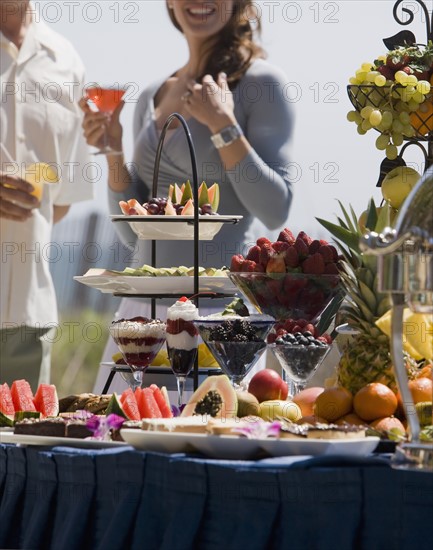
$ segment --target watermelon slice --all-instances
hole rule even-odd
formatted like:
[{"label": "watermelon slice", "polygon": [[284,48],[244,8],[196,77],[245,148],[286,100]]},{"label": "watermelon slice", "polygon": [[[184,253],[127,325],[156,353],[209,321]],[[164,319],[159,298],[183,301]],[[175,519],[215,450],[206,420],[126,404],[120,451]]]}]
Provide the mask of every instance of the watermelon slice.
[{"label": "watermelon slice", "polygon": [[141,416],[141,418],[162,418],[163,416],[155,398],[154,393],[151,388],[145,388],[140,391],[138,399],[138,404]]},{"label": "watermelon slice", "polygon": [[15,411],[32,411],[36,412],[36,409],[33,400],[34,397],[29,383],[26,380],[22,379],[20,380],[15,380],[12,384],[11,389],[11,393]]},{"label": "watermelon slice", "polygon": [[132,389],[128,388],[121,394],[120,399],[121,404],[123,410],[127,416],[131,420],[140,420],[141,418],[137,401],[136,397]]},{"label": "watermelon slice", "polygon": [[7,383],[3,383],[5,384],[0,385],[0,412],[6,415],[14,415],[15,411],[15,407],[14,406],[10,389]]},{"label": "watermelon slice", "polygon": [[171,409],[164,396],[160,388],[156,384],[152,384],[149,388],[153,391],[153,395],[162,415],[163,418],[171,418],[173,415]]},{"label": "watermelon slice", "polygon": [[56,386],[51,384],[45,384],[41,383],[38,388],[34,398],[34,403],[36,410],[40,412],[44,416],[49,417],[53,417],[58,416],[59,412],[59,403],[57,393]]}]

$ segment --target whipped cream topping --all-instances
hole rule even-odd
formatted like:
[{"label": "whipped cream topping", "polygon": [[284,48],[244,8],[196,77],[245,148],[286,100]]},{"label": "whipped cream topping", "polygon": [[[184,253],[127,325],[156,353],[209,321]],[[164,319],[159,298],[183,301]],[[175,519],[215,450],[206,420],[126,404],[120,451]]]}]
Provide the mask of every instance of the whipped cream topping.
[{"label": "whipped cream topping", "polygon": [[159,320],[152,320],[146,323],[126,320],[114,322],[110,327],[110,331],[111,335],[116,337],[139,338],[146,336],[161,338],[165,337],[166,329],[166,325]]},{"label": "whipped cream topping", "polygon": [[178,319],[182,319],[186,321],[190,321],[194,320],[198,318],[198,310],[194,303],[189,300],[179,300],[175,302],[172,306],[168,308],[167,313],[167,319],[174,320]]},{"label": "whipped cream topping", "polygon": [[196,318],[201,321],[201,320],[206,321],[225,321],[238,320],[238,319],[247,321],[252,323],[262,321],[275,321],[274,317],[264,314],[254,314],[247,316],[242,316],[234,314],[235,315],[222,315],[222,313],[214,313],[216,314],[211,314],[207,316],[200,317]]}]

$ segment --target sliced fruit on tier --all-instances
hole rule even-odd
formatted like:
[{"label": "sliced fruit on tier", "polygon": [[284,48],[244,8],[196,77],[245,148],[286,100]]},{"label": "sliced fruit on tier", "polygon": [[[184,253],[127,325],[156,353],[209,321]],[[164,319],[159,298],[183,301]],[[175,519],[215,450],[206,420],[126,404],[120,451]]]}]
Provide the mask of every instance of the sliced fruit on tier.
[{"label": "sliced fruit on tier", "polygon": [[[177,184],[170,184],[167,197],[153,197],[143,204],[140,204],[137,200],[133,198],[126,201],[120,201],[119,205],[124,215],[167,215],[171,216],[176,215],[190,216],[194,215],[194,204],[193,191],[189,180],[180,186]],[[218,210],[220,197],[219,185],[215,182],[209,189],[204,181],[198,188],[199,215],[209,215],[216,214]]]},{"label": "sliced fruit on tier", "polygon": [[[181,266],[171,267],[161,267],[157,268],[146,264],[138,268],[127,267],[122,271],[118,271],[114,272],[122,275],[133,276],[157,277],[170,276],[193,276],[195,271],[194,267]],[[213,267],[206,267],[198,266],[198,272],[199,276],[218,277],[226,276],[228,271],[226,267],[217,268]]]},{"label": "sliced fruit on tier", "polygon": [[[376,321],[386,313],[391,307],[389,296],[377,290],[378,275],[377,270],[377,259],[373,256],[363,255],[359,247],[359,242],[362,234],[357,217],[351,207],[350,213],[340,204],[343,215],[338,218],[340,224],[335,224],[323,219],[317,219],[333,236],[343,255],[341,263],[341,278],[346,297],[340,309],[341,322],[346,322],[356,332],[344,345],[338,368],[338,383],[354,393],[370,382],[381,382],[393,389],[397,388],[390,356],[390,339],[376,325]],[[375,230],[378,222],[375,203],[372,199],[369,205],[366,224],[368,230]]]},{"label": "sliced fruit on tier", "polygon": [[236,393],[229,379],[226,375],[219,375],[215,376],[208,376],[195,391],[181,413],[182,417],[198,415],[207,415],[217,418],[235,418],[237,414],[238,403]]}]

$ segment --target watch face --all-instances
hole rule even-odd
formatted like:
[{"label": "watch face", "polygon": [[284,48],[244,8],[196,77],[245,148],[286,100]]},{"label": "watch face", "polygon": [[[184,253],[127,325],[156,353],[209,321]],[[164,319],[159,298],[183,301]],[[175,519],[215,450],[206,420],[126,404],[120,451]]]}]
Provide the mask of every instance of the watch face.
[{"label": "watch face", "polygon": [[221,136],[224,142],[227,143],[229,142],[233,139],[233,135],[232,128],[226,128],[221,131]]}]

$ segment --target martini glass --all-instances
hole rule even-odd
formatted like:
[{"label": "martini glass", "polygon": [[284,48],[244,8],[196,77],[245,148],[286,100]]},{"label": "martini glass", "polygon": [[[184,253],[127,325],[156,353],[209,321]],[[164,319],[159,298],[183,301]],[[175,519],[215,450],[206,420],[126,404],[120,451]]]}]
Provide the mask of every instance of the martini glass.
[{"label": "martini glass", "polygon": [[282,344],[274,343],[269,346],[279,363],[282,369],[293,383],[295,395],[305,388],[307,383],[322,363],[327,354],[332,346],[326,344],[320,345],[303,345],[286,343]]},{"label": "martini glass", "polygon": [[121,367],[119,371],[124,379],[133,391],[142,385],[143,381],[143,374],[155,358],[165,341],[166,333],[166,325],[159,320],[152,320],[141,317],[136,317],[128,320],[122,319],[118,321],[114,321],[109,328],[111,336],[117,345],[130,372]]},{"label": "martini glass", "polygon": [[[86,87],[86,93],[88,100],[92,102],[100,112],[104,113],[107,119],[107,122],[122,99],[127,89],[117,85],[105,86],[101,86],[96,84]],[[107,128],[105,128],[104,135],[104,140],[103,147],[94,153],[94,155],[103,154],[120,154],[120,152],[113,149],[108,143],[108,139]]]},{"label": "martini glass", "polygon": [[267,316],[252,315],[244,318],[236,318],[202,319],[194,321],[201,337],[219,364],[224,373],[228,376],[236,389],[240,389],[242,381],[254,366],[267,347],[266,339],[269,332],[276,321]]}]

